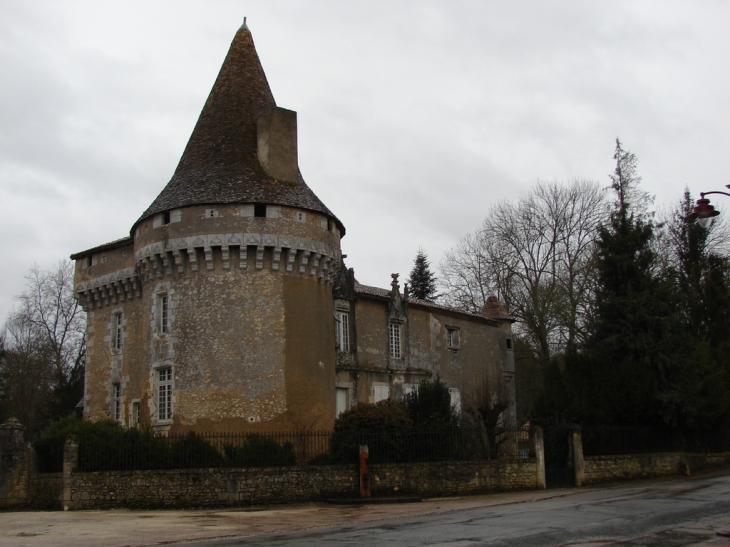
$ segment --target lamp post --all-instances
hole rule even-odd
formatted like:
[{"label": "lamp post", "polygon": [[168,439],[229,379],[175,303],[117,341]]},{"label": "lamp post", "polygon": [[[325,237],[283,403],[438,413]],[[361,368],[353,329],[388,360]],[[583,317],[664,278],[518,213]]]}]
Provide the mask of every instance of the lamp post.
[{"label": "lamp post", "polygon": [[[709,199],[705,198],[706,195],[715,194],[721,194],[730,197],[730,193],[722,191],[712,191],[708,192],[700,192],[701,199],[697,200],[696,205],[692,213],[687,216],[688,219],[695,220],[704,228],[708,228],[712,218],[720,214],[710,203]],[[725,186],[730,189],[730,184]]]}]

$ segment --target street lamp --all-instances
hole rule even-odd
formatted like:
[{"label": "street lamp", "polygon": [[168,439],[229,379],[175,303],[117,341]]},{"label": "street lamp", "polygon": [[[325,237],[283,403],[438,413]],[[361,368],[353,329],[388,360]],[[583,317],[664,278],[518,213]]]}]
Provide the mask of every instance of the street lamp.
[{"label": "street lamp", "polygon": [[[691,214],[686,217],[691,220],[696,220],[704,228],[708,228],[711,222],[712,218],[720,214],[710,203],[710,200],[705,198],[706,195],[715,194],[721,194],[730,197],[730,193],[722,191],[712,191],[708,192],[700,193],[701,198],[696,202],[696,206]],[[725,186],[730,189],[730,184]]]}]

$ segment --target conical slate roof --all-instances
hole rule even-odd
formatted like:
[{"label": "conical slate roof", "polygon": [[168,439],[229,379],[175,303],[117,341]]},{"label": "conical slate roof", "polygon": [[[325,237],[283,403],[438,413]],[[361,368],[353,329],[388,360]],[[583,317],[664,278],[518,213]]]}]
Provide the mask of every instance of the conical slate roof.
[{"label": "conical slate roof", "polygon": [[305,183],[300,172],[296,183],[277,180],[269,176],[261,165],[257,155],[257,121],[263,111],[276,105],[254,45],[251,33],[244,23],[235,36],[220,71],[178,165],[170,181],[136,223],[154,214],[175,208],[203,204],[240,203],[264,203],[290,206],[320,212],[335,218],[344,234],[344,227]]}]

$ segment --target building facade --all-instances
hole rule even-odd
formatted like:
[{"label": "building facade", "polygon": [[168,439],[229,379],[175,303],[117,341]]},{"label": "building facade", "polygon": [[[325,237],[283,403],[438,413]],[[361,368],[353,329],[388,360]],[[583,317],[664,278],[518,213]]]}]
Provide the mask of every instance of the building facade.
[{"label": "building facade", "polygon": [[160,430],[276,430],[330,428],[337,414],[356,403],[400,396],[425,379],[439,375],[451,388],[454,405],[465,405],[475,386],[485,381],[509,395],[508,419],[514,421],[514,363],[510,319],[493,299],[481,315],[467,314],[409,297],[394,275],[389,290],[360,285],[344,263],[339,240],[346,234],[344,224],[320,201],[304,181],[298,166],[296,113],[276,106],[246,24],[239,29],[171,180],[133,226],[128,237],[72,255],[76,263],[75,292],[88,317],[84,418],[89,420],[112,419],[126,426],[147,425]]}]

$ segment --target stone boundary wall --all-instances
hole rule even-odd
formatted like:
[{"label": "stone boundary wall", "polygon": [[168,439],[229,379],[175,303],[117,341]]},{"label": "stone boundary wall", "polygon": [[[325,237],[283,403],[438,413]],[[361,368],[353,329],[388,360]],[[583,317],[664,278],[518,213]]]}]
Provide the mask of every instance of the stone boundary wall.
[{"label": "stone boundary wall", "polygon": [[488,493],[501,491],[539,489],[536,459],[508,460],[418,463],[412,464],[383,464],[370,466],[372,496],[383,496],[401,493],[427,497],[450,496]]},{"label": "stone boundary wall", "polygon": [[667,476],[682,474],[689,475],[692,471],[696,471],[722,467],[730,465],[730,453],[706,454],[695,454],[679,452],[663,452],[659,453],[628,454],[624,455],[602,455],[584,456],[584,485],[604,483],[614,481]]},{"label": "stone boundary wall", "polygon": [[[75,472],[66,483],[63,504],[66,509],[159,508],[176,508],[242,506],[306,502],[330,498],[359,497],[359,480],[356,465],[329,465],[323,466],[276,468],[214,469],[140,471],[118,471],[83,473]],[[537,489],[537,466],[534,460],[473,462],[444,462],[405,464],[374,464],[370,467],[373,496],[397,495],[403,493],[424,496],[436,496],[486,493],[495,491]]]}]

